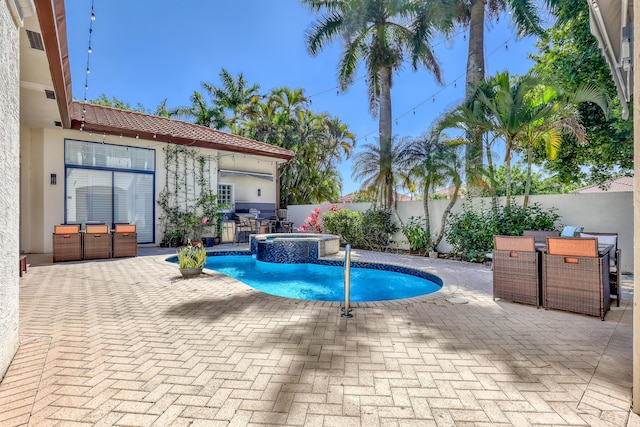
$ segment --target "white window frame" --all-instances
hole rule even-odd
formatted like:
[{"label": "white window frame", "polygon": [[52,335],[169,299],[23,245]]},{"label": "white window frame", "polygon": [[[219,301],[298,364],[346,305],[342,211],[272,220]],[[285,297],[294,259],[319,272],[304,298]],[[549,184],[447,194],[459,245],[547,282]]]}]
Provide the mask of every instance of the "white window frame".
[{"label": "white window frame", "polygon": [[[229,183],[219,182],[217,186],[218,203],[224,203],[228,204],[228,209],[233,210],[235,203],[235,184]],[[221,190],[220,192],[221,187],[228,187],[229,195],[230,200],[223,199],[221,196]]]}]

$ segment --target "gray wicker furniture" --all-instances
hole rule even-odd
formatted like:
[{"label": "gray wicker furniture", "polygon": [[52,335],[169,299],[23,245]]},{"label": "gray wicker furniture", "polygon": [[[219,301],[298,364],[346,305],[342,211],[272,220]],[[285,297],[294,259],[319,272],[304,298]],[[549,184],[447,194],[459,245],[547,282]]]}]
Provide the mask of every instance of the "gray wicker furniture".
[{"label": "gray wicker furniture", "polygon": [[540,253],[536,251],[533,236],[494,236],[493,266],[493,299],[499,298],[505,300],[532,305],[540,307]]},{"label": "gray wicker furniture", "polygon": [[546,237],[558,237],[561,233],[558,231],[536,230],[524,230],[522,236],[530,236],[534,237],[534,241],[536,245],[546,245]]},{"label": "gray wicker furniture", "polygon": [[616,297],[616,306],[620,306],[621,292],[621,251],[618,244],[618,233],[607,233],[584,231],[586,232],[579,232],[577,237],[584,237],[582,238],[594,237],[598,240],[598,244],[611,244],[612,247],[609,254],[610,272],[609,276],[610,284],[610,289],[611,295]]},{"label": "gray wicker furniture", "polygon": [[137,256],[137,239],[136,226],[127,224],[116,224],[113,234],[113,258],[122,257],[133,257]]},{"label": "gray wicker furniture", "polygon": [[544,256],[543,280],[542,284],[543,304],[546,309],[555,309],[579,313],[599,317],[603,320],[610,307],[609,262],[609,252],[599,255],[597,238],[547,238],[547,250]]},{"label": "gray wicker furniture", "polygon": [[109,231],[108,225],[87,225],[84,235],[83,242],[83,259],[102,259],[111,257],[112,243],[112,237]]},{"label": "gray wicker furniture", "polygon": [[53,262],[82,260],[82,241],[80,233],[80,227],[77,223],[76,225],[58,225],[54,226],[53,241]]}]

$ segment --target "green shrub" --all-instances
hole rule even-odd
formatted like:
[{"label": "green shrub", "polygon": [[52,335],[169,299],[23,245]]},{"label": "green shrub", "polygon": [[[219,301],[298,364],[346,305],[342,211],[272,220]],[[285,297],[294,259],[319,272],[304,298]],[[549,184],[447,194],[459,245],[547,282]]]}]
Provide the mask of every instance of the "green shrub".
[{"label": "green shrub", "polygon": [[386,248],[389,244],[390,235],[398,231],[397,225],[392,222],[392,212],[384,209],[372,207],[363,213],[362,221],[359,233],[362,244],[358,246],[366,249],[379,250]]},{"label": "green shrub", "polygon": [[526,211],[512,203],[510,207],[498,207],[497,214],[483,204],[478,207],[473,207],[468,199],[464,204],[461,212],[451,215],[445,234],[446,241],[452,246],[452,253],[467,261],[476,262],[482,262],[493,249],[493,235],[521,235],[524,230],[554,230],[559,217],[555,208],[544,209],[537,203],[530,205]]},{"label": "green shrub", "polygon": [[335,234],[339,236],[342,244],[349,244],[355,248],[374,249],[378,250],[388,245],[390,234],[395,233],[398,229],[396,225],[392,223],[391,216],[391,212],[381,209],[375,208],[371,208],[364,212],[353,212],[346,208],[342,208],[328,211],[324,213],[324,232],[331,234]]},{"label": "green shrub", "polygon": [[342,209],[331,210],[324,213],[324,218],[323,222],[324,228],[324,233],[333,234],[340,236],[341,244],[349,244],[352,246],[357,246],[357,237],[362,217],[361,212],[353,212],[346,208],[340,208]]},{"label": "green shrub", "polygon": [[410,247],[410,251],[420,254],[425,254],[430,249],[429,246],[431,240],[429,231],[424,228],[424,218],[421,216],[415,217],[411,216],[406,224],[403,224],[401,228],[402,234],[406,237]]}]

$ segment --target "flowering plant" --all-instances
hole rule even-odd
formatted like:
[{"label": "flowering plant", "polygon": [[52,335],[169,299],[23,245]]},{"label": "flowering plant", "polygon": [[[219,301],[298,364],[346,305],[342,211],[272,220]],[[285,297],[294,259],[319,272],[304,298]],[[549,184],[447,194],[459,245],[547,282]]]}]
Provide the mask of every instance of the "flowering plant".
[{"label": "flowering plant", "polygon": [[319,234],[323,233],[322,211],[316,207],[309,217],[306,218],[304,222],[301,226],[297,228],[297,231],[305,233],[315,233]]},{"label": "flowering plant", "polygon": [[192,241],[197,241],[202,240],[203,235],[205,234],[205,230],[209,225],[209,218],[205,216],[201,217],[197,215],[193,214],[186,214],[185,221],[185,227],[187,230],[186,236]]}]

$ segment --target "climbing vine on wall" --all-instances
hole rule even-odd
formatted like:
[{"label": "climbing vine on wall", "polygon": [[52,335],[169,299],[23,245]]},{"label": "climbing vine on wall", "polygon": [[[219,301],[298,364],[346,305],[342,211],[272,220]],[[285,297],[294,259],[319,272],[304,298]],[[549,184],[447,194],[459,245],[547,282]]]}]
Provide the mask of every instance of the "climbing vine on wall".
[{"label": "climbing vine on wall", "polygon": [[[165,185],[160,194],[157,202],[162,212],[160,218],[163,231],[163,244],[181,245],[188,240],[197,240],[214,232],[214,226],[219,223],[221,206],[217,203],[217,190],[212,189],[212,169],[211,164],[217,161],[216,157],[202,155],[194,148],[170,144],[163,149],[165,156]],[[218,168],[214,167],[213,172]]]}]

